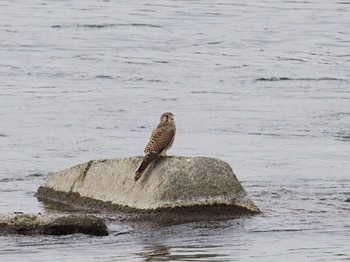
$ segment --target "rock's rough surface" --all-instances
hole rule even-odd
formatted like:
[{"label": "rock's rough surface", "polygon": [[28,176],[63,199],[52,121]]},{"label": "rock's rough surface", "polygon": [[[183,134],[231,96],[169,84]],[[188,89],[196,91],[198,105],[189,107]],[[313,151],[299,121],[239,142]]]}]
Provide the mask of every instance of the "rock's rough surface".
[{"label": "rock's rough surface", "polygon": [[134,174],[143,157],[130,157],[130,158],[107,160],[95,160],[61,171],[47,179],[37,192],[37,198],[52,200],[74,204],[92,206],[96,208],[111,210],[115,209],[134,210],[143,212],[187,208],[200,210],[204,207],[217,207],[218,211],[230,209],[244,213],[256,213],[260,212],[257,206],[252,202],[247,193],[240,184],[230,166],[225,162],[218,159],[203,157],[171,157],[157,160],[143,176],[135,183]]},{"label": "rock's rough surface", "polygon": [[39,234],[50,235],[63,235],[81,233],[90,235],[103,236],[108,235],[107,228],[103,220],[95,216],[79,214],[68,215],[28,214],[20,214],[15,213],[11,214],[0,214],[0,233],[13,234],[35,235]]}]

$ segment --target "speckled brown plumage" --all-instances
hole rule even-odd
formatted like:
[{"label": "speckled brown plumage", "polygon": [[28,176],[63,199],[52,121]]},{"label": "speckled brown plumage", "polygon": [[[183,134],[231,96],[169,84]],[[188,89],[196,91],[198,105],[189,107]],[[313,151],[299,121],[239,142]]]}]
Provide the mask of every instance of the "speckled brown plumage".
[{"label": "speckled brown plumage", "polygon": [[153,131],[150,139],[144,150],[145,154],[146,154],[143,160],[135,174],[135,181],[137,181],[142,175],[145,170],[149,165],[151,163],[155,160],[160,156],[166,157],[166,151],[170,149],[174,141],[176,130],[173,113],[167,112],[163,113],[160,119],[160,122],[157,127]]}]

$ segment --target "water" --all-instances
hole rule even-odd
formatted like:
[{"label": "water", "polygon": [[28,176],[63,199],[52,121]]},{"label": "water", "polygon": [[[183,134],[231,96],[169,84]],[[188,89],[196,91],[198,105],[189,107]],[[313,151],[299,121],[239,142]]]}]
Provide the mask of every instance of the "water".
[{"label": "water", "polygon": [[210,221],[169,226],[145,223],[133,224],[119,222],[109,215],[110,237],[93,237],[80,235],[53,237],[0,236],[0,261],[7,261],[153,261],[350,261],[350,182],[349,178],[350,134],[350,18],[350,2],[318,0],[310,1],[183,1],[42,1],[4,1],[0,2],[0,212],[64,212],[38,202],[32,195],[47,176],[59,170],[96,158],[115,158],[142,154],[143,149],[162,112],[171,110],[175,116],[178,133],[173,147],[169,153],[176,155],[218,157],[230,163],[239,179],[263,213],[256,216],[221,222]]}]

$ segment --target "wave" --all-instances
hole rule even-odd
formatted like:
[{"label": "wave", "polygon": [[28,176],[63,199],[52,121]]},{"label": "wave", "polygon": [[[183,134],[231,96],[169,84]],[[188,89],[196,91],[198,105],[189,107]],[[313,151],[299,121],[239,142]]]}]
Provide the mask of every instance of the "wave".
[{"label": "wave", "polygon": [[258,78],[254,80],[257,81],[294,81],[349,81],[346,79],[336,78],[330,77],[312,78],[298,78],[280,77],[267,77],[269,78],[261,77],[263,78]]},{"label": "wave", "polygon": [[70,28],[74,27],[83,28],[92,28],[97,29],[113,27],[121,27],[123,26],[128,27],[126,26],[135,27],[145,27],[162,28],[162,26],[152,24],[138,23],[105,23],[101,24],[84,24],[66,25],[52,25],[49,27],[54,28]]}]

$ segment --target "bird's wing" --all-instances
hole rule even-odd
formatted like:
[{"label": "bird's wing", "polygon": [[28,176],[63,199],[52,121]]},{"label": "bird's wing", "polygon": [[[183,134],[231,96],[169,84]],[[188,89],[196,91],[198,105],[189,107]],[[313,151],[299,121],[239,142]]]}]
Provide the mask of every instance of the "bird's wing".
[{"label": "bird's wing", "polygon": [[144,151],[146,154],[152,152],[159,152],[159,153],[171,143],[174,137],[175,133],[175,129],[173,126],[166,123],[163,123],[158,125],[156,129],[152,132],[151,138],[146,146]]}]

